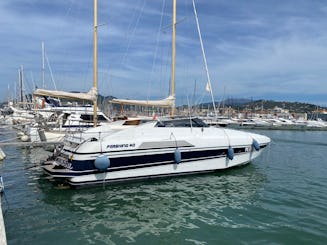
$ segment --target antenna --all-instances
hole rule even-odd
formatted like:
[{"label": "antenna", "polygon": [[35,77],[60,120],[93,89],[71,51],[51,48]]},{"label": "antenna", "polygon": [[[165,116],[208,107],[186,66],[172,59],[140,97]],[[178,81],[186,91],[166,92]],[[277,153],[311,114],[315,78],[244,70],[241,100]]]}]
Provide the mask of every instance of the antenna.
[{"label": "antenna", "polygon": [[192,132],[192,121],[191,116],[190,105],[188,96],[187,96],[188,110],[189,117],[191,129]]}]

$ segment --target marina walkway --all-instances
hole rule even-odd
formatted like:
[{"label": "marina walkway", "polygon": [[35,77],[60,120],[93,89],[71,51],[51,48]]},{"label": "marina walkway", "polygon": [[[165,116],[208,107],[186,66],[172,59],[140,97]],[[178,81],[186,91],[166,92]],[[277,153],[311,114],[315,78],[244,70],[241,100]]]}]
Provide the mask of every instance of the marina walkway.
[{"label": "marina walkway", "polygon": [[5,245],[7,244],[6,235],[4,222],[3,218],[2,207],[2,195],[0,195],[0,214],[1,212],[0,217],[0,245]]}]

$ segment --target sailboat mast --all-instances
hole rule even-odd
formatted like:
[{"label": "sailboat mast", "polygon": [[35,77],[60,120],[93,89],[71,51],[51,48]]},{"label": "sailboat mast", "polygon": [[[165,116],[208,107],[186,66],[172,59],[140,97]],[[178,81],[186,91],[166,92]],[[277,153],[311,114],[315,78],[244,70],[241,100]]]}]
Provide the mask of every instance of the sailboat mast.
[{"label": "sailboat mast", "polygon": [[173,0],[173,9],[172,28],[172,64],[171,73],[171,95],[173,96],[174,100],[172,106],[172,108],[171,115],[174,116],[175,110],[175,69],[176,51],[176,0]]},{"label": "sailboat mast", "polygon": [[94,51],[94,56],[93,63],[94,61],[93,68],[93,86],[96,92],[96,97],[93,103],[94,108],[94,117],[93,115],[94,123],[94,127],[98,126],[97,125],[97,96],[98,98],[97,91],[97,77],[98,73],[97,68],[97,38],[97,29],[98,25],[97,20],[97,9],[98,5],[97,0],[94,0]]},{"label": "sailboat mast", "polygon": [[19,70],[19,100],[22,104],[24,102],[23,91],[23,66],[21,66]]}]

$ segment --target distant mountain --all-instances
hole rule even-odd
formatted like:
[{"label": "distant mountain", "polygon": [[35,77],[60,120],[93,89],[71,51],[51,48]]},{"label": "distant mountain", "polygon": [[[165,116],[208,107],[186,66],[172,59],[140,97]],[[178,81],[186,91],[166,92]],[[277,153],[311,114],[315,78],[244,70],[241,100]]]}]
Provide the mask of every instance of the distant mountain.
[{"label": "distant mountain", "polygon": [[[218,102],[216,100],[215,104],[218,108],[218,106],[223,107],[235,107],[240,106],[247,103],[250,103],[251,101],[250,99],[238,98],[231,98]],[[212,109],[212,102],[205,102],[207,103],[202,103],[197,107],[203,108],[207,108]],[[187,107],[187,105],[183,105],[180,107]]]},{"label": "distant mountain", "polygon": [[98,103],[102,103],[107,102],[113,99],[116,99],[116,97],[112,96],[102,96],[100,93],[98,96]]},{"label": "distant mountain", "polygon": [[238,106],[249,103],[253,100],[241,98],[238,99],[236,98],[229,98],[225,100],[220,103],[223,104],[226,106]]}]

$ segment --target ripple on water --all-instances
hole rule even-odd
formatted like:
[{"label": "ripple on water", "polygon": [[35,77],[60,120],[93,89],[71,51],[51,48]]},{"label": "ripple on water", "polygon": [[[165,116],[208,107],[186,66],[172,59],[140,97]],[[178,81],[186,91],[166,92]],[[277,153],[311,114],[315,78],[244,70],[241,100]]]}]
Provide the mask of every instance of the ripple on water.
[{"label": "ripple on water", "polygon": [[[100,239],[101,235],[112,234],[102,242],[115,241],[121,239],[132,242],[143,236],[161,236],[165,234],[178,234],[185,230],[198,230],[203,226],[232,227],[239,226],[232,216],[227,218],[225,212],[244,209],[244,205],[251,205],[255,200],[256,191],[264,179],[252,166],[246,173],[233,175],[234,170],[226,174],[212,174],[208,175],[133,184],[100,188],[93,188],[90,194],[90,189],[80,190],[69,190],[68,195],[63,198],[52,199],[53,194],[44,201],[50,204],[54,201],[56,206],[62,206],[66,208],[68,213],[74,213],[81,216],[81,220],[78,225],[81,232],[86,239],[93,233],[95,239]],[[239,169],[242,173],[245,169]]]},{"label": "ripple on water", "polygon": [[[270,131],[266,133],[274,141],[261,158],[249,165],[217,173],[128,184],[74,190],[55,188],[42,173],[38,162],[48,154],[36,149],[31,150],[12,148],[6,149],[9,156],[1,166],[7,187],[6,195],[10,205],[6,215],[7,238],[10,244],[50,244],[123,244],[127,243],[150,244],[236,244],[240,243],[263,244],[268,243],[287,244],[310,243],[323,244],[327,239],[326,231],[327,227],[326,209],[327,183],[324,178],[327,174],[323,153],[327,150],[324,144],[299,144],[309,138],[308,142],[323,142],[327,134],[304,134],[300,132],[276,132]],[[278,140],[283,136],[286,140]]]}]

